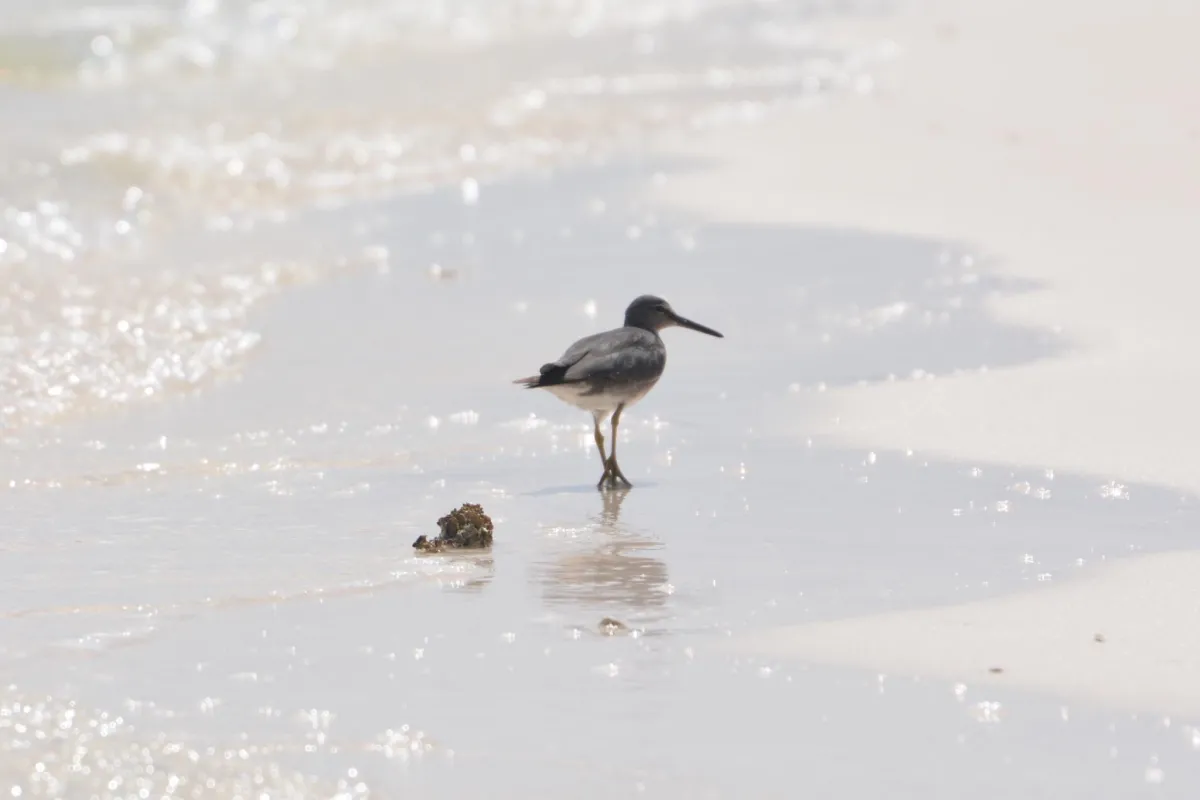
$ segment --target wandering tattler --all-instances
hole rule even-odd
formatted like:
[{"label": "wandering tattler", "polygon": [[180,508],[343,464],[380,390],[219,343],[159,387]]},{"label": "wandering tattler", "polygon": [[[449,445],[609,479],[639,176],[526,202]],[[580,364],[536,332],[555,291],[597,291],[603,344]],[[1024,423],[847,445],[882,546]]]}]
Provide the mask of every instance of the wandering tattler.
[{"label": "wandering tattler", "polygon": [[[678,315],[664,299],[650,295],[644,295],[635,299],[627,308],[623,327],[585,337],[575,342],[555,361],[541,366],[539,375],[519,379],[513,382],[529,388],[545,388],[561,400],[591,413],[594,421],[594,437],[605,468],[596,488],[615,487],[618,480],[631,487],[632,483],[623,475],[616,458],[617,430],[622,412],[645,396],[659,380],[666,366],[666,348],[658,332],[667,327],[678,326],[721,338],[721,333]],[[600,425],[611,414],[612,454],[606,454]]]}]

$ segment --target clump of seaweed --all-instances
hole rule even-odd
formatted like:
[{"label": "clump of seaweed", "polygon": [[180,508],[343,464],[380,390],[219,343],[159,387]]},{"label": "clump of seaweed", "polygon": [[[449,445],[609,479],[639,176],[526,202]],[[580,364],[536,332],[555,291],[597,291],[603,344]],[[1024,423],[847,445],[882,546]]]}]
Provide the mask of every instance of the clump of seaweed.
[{"label": "clump of seaweed", "polygon": [[451,549],[480,549],[492,546],[494,525],[491,519],[483,510],[482,505],[466,503],[438,520],[439,533],[433,540],[422,534],[413,544],[414,548],[422,552],[436,553]]}]

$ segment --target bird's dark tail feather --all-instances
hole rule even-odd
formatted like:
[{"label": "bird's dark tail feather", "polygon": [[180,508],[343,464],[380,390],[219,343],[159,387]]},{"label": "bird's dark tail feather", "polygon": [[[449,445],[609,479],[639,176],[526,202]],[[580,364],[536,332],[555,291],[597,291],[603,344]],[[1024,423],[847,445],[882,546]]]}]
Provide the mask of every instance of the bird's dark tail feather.
[{"label": "bird's dark tail feather", "polygon": [[523,385],[527,388],[540,388],[554,386],[564,383],[569,365],[556,362],[552,362],[541,366],[539,375],[517,379],[513,383]]}]

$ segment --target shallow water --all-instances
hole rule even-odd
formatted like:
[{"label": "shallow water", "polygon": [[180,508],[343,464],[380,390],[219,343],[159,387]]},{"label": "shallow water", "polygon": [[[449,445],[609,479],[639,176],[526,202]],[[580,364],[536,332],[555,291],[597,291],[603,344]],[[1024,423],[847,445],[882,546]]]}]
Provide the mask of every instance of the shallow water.
[{"label": "shallow water", "polygon": [[70,0],[33,6],[15,0],[0,4],[0,108],[13,123],[0,132],[0,272],[5,282],[0,333],[0,424],[15,429],[70,414],[187,393],[240,370],[262,341],[247,317],[263,300],[292,285],[331,278],[361,262],[376,263],[387,256],[369,244],[348,250],[339,230],[316,214],[318,249],[279,249],[280,226],[300,215],[361,198],[459,184],[464,204],[478,203],[481,182],[535,168],[572,163],[667,130],[748,120],[842,92],[870,90],[870,69],[891,52],[886,46],[836,47],[812,34],[811,20],[833,11],[818,3],[782,4],[712,0],[659,0],[655,2],[499,0],[341,2],[212,0],[97,5]]},{"label": "shallow water", "polygon": [[[985,313],[988,294],[1026,290],[976,273],[982,258],[959,245],[830,231],[703,224],[641,203],[642,189],[692,165],[632,160],[491,186],[486,204],[464,209],[456,191],[350,205],[323,220],[406,257],[289,294],[262,310],[263,347],[242,379],[178,401],[48,427],[7,456],[4,675],[24,692],[45,692],[126,718],[119,746],[196,749],[198,760],[163,766],[191,780],[229,780],[225,750],[302,797],[338,791],[448,796],[474,790],[591,796],[791,796],[796,789],[863,797],[903,788],[926,795],[1183,796],[1198,774],[1194,730],[1184,721],[1083,708],[1025,693],[805,666],[744,657],[724,645],[733,635],[767,626],[963,600],[1064,580],[1100,560],[1185,544],[1196,517],[1191,501],[1168,492],[1053,473],[941,462],[919,453],[855,451],[789,434],[798,419],[825,413],[820,385],[857,380],[937,380],[936,374],[1032,360],[1069,345],[1051,334],[1003,326]],[[621,459],[636,488],[601,496],[586,416],[507,382],[618,316],[632,285],[663,292],[681,311],[726,333],[723,341],[669,330],[669,374],[622,426]],[[489,554],[414,557],[410,542],[461,501],[481,502],[497,521],[497,543]],[[10,773],[28,788],[40,753],[8,743]],[[133,768],[106,760],[83,785],[96,787]],[[604,617],[628,627],[607,636]],[[432,262],[457,270],[434,279]]]},{"label": "shallow water", "polygon": [[[1044,359],[1072,345],[1053,333],[1009,326],[989,316],[988,299],[1037,288],[989,275],[989,257],[964,244],[831,230],[709,224],[644,202],[648,187],[704,165],[673,161],[622,139],[713,115],[726,101],[689,95],[681,65],[811,65],[802,21],[829,8],[767,4],[559,4],[564,11],[512,32],[504,25],[540,4],[442,4],[491,18],[496,41],[471,38],[471,25],[409,15],[415,4],[294,6],[330,15],[297,50],[268,51],[273,69],[306,73],[311,55],[344,58],[312,79],[346,106],[277,137],[232,145],[199,124],[235,106],[253,132],[265,117],[239,72],[260,46],[245,21],[273,5],[226,6],[187,25],[140,6],[95,23],[136,28],[123,72],[81,72],[76,43],[95,49],[95,32],[46,34],[47,67],[11,78],[0,99],[56,114],[77,95],[96,103],[56,129],[79,147],[117,107],[182,86],[177,102],[119,118],[138,152],[55,162],[38,181],[9,162],[4,199],[52,187],[71,202],[6,222],[8,299],[5,333],[6,446],[0,458],[0,541],[6,563],[0,598],[0,778],[28,796],[334,796],[666,796],[1191,796],[1200,737],[1188,721],[1078,707],[1027,693],[746,658],[725,646],[733,635],[773,625],[972,599],[1064,580],[1105,559],[1188,544],[1195,503],[1171,492],[1055,473],[1051,464],[1021,470],[941,461],[919,452],[861,452],[795,431],[835,413],[822,389],[859,381],[917,380]],[[616,324],[628,299],[646,290],[663,294],[683,313],[726,333],[722,341],[670,330],[668,376],[622,425],[619,449],[634,490],[602,496],[587,416],[509,382],[555,356],[576,337]],[[484,145],[419,103],[378,110],[380,95],[417,90],[380,78],[378,59],[445,59],[488,66],[487,79],[449,81],[465,116],[481,118],[506,91],[564,92],[580,74],[624,75],[630,66],[595,37],[615,36],[672,67],[677,83],[657,94],[615,91],[551,120],[484,128],[508,146],[530,136],[587,143],[569,158],[504,159],[476,172]],[[416,558],[409,544],[461,501],[481,502],[497,523],[490,553]],[[403,114],[437,130],[411,183],[384,169],[415,152],[372,139],[339,184],[313,143],[381,131],[406,136]],[[301,189],[262,193],[243,175],[287,150]],[[734,85],[733,96],[753,109],[812,97],[800,86]],[[296,119],[328,105],[286,93],[272,95]],[[130,222],[128,250],[100,234],[111,213]],[[593,11],[608,25],[570,42],[562,32]],[[222,55],[198,74],[179,38]],[[824,59],[853,89],[857,53]],[[641,16],[650,8],[696,16],[691,28]],[[121,212],[132,176],[153,188]],[[54,227],[65,205],[91,222]],[[415,54],[388,46],[415,40],[439,45]],[[146,218],[136,209],[147,195],[165,200]],[[538,46],[503,51],[519,33]]]}]

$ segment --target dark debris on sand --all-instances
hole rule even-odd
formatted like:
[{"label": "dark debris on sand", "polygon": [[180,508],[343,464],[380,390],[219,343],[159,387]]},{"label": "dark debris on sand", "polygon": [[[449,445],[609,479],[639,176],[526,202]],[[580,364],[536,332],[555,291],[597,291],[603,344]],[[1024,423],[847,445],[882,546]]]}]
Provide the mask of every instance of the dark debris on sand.
[{"label": "dark debris on sand", "polygon": [[436,553],[451,549],[482,549],[492,546],[494,525],[491,519],[483,510],[482,505],[466,503],[438,520],[439,534],[433,540],[422,534],[412,545],[419,551],[430,553]]}]

